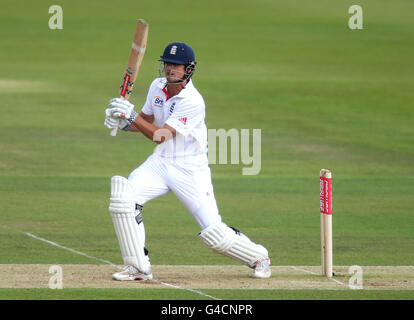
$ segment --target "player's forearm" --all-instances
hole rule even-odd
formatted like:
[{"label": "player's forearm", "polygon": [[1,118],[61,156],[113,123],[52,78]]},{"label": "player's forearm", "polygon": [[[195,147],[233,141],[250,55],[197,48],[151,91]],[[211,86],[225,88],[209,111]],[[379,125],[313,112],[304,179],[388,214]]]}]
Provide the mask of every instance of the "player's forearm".
[{"label": "player's forearm", "polygon": [[139,131],[143,133],[143,135],[147,137],[148,139],[153,140],[154,132],[159,128],[153,124],[144,119],[141,115],[140,115],[135,118],[135,119],[131,126],[132,131]]},{"label": "player's forearm", "polygon": [[140,131],[138,127],[137,126],[136,127],[134,123],[135,122],[131,123],[130,131],[133,132],[139,132]]},{"label": "player's forearm", "polygon": [[[139,115],[143,120],[147,121],[147,122],[152,124],[154,121],[154,116],[152,115],[148,115],[142,112],[140,112]],[[131,132],[138,132],[140,131],[138,127],[132,121],[131,126]]]},{"label": "player's forearm", "polygon": [[135,119],[131,127],[135,128],[137,132],[138,131],[142,132],[144,136],[153,141],[159,144],[170,138],[174,137],[176,133],[174,129],[168,126],[167,125],[161,128],[149,122],[140,115],[135,118]]}]

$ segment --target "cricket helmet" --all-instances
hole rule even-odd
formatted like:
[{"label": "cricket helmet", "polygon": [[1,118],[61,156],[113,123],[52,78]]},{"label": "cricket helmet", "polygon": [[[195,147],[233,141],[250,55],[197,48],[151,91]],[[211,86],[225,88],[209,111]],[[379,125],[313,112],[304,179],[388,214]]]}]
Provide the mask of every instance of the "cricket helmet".
[{"label": "cricket helmet", "polygon": [[[181,83],[186,81],[190,79],[194,72],[196,66],[195,55],[193,49],[188,45],[182,42],[174,42],[169,44],[168,44],[164,50],[163,54],[160,58],[159,61],[164,64],[167,63],[172,63],[186,66],[185,67],[185,73],[182,79],[174,83]],[[160,66],[160,75],[162,74]]]},{"label": "cricket helmet", "polygon": [[195,59],[195,55],[193,49],[188,45],[182,42],[174,42],[167,45],[162,55],[159,60],[160,61],[177,64],[187,65],[192,64],[196,65]]}]

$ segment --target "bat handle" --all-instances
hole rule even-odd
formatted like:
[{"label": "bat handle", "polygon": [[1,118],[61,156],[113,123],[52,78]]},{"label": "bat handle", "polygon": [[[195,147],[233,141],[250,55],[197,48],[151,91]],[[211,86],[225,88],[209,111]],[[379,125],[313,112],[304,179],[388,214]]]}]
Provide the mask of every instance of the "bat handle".
[{"label": "bat handle", "polygon": [[110,132],[111,137],[112,136],[116,136],[117,134],[117,129],[119,128],[115,127],[117,128],[113,128]]}]

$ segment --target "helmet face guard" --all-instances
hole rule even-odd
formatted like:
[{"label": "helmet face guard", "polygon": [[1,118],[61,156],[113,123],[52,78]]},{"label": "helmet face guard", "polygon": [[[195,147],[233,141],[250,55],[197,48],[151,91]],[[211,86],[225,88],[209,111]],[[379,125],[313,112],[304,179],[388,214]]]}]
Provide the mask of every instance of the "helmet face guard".
[{"label": "helmet face guard", "polygon": [[193,49],[188,45],[184,43],[180,42],[173,42],[168,45],[165,49],[163,54],[160,58],[161,64],[159,70],[161,77],[165,71],[165,63],[169,63],[181,65],[184,65],[185,69],[185,72],[181,80],[174,82],[169,83],[182,83],[190,79],[193,74],[196,65],[195,56]]}]

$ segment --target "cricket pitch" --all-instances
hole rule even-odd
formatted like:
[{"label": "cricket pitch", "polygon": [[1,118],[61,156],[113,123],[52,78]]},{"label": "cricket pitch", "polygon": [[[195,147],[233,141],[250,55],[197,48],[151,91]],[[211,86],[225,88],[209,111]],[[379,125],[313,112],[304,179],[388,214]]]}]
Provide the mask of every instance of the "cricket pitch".
[{"label": "cricket pitch", "polygon": [[[152,265],[154,279],[150,281],[112,281],[111,274],[119,270],[115,266],[99,264],[60,264],[63,288],[136,288],[143,289],[154,288],[191,289],[268,289],[272,290],[285,289],[297,289],[350,290],[349,284],[352,274],[348,274],[349,266],[334,266],[335,276],[331,279],[321,276],[320,266],[272,266],[272,276],[268,279],[256,279],[251,277],[251,270],[245,266],[227,265]],[[414,290],[414,266],[361,266],[363,271],[362,284],[364,290]],[[54,274],[48,272],[53,264],[0,264],[0,288],[48,288],[50,279]]]}]

